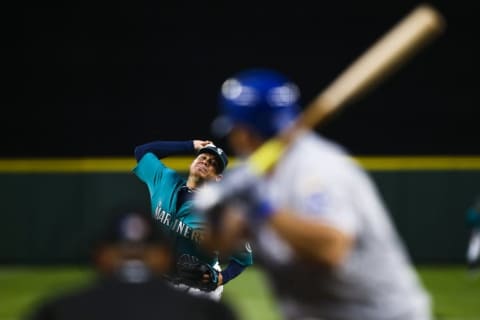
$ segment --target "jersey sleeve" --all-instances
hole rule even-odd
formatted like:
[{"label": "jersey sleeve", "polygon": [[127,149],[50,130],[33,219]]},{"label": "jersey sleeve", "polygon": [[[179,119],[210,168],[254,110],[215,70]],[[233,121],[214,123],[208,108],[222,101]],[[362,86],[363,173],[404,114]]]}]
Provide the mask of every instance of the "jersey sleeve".
[{"label": "jersey sleeve", "polygon": [[147,185],[151,195],[155,187],[161,180],[163,175],[166,168],[164,164],[152,153],[146,153],[141,159],[133,170],[134,174],[142,181]]},{"label": "jersey sleeve", "polygon": [[230,260],[232,260],[245,267],[253,264],[253,257],[252,250],[250,245],[247,241],[243,249],[236,252],[230,256]]},{"label": "jersey sleeve", "polygon": [[355,236],[359,228],[359,224],[358,217],[355,206],[352,202],[352,196],[347,193],[353,191],[345,187],[342,180],[331,180],[324,177],[317,177],[311,174],[307,179],[303,179],[297,189],[297,195],[299,199],[299,204],[302,215],[326,224],[339,230],[349,235]]},{"label": "jersey sleeve", "polygon": [[144,155],[148,153],[152,153],[156,155],[160,159],[171,155],[180,154],[193,154],[195,151],[192,139],[187,141],[155,141],[144,144],[136,147],[134,151],[135,158],[139,161]]}]

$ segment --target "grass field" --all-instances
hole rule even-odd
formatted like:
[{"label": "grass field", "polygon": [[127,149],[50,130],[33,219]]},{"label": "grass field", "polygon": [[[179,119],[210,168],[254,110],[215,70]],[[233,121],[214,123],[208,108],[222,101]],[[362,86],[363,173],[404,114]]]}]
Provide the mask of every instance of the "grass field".
[{"label": "grass field", "polygon": [[[25,314],[38,301],[45,297],[88,283],[93,277],[92,273],[84,268],[69,267],[65,268],[53,267],[0,267],[0,320],[9,320],[22,319]],[[480,320],[480,275],[474,276],[468,274],[463,266],[443,267],[425,267],[418,268],[419,273],[425,285],[432,295],[434,300],[436,320]],[[265,282],[263,273],[257,269],[251,268],[238,279],[231,282],[225,289],[224,300],[236,310],[243,320],[268,320],[279,319],[279,315],[274,301]]]}]

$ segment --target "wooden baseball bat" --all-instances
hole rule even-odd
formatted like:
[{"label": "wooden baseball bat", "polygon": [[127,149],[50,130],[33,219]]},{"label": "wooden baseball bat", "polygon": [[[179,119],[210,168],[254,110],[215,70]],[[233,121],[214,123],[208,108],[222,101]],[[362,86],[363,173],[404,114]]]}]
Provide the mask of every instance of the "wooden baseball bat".
[{"label": "wooden baseball bat", "polygon": [[325,89],[308,105],[293,125],[265,143],[254,153],[249,157],[248,162],[254,170],[261,175],[270,169],[279,159],[288,146],[300,133],[317,126],[324,121],[327,117],[363,94],[390,75],[411,57],[433,39],[442,33],[445,27],[445,21],[441,14],[430,5],[422,4],[417,7],[377,41],[352,63]]}]

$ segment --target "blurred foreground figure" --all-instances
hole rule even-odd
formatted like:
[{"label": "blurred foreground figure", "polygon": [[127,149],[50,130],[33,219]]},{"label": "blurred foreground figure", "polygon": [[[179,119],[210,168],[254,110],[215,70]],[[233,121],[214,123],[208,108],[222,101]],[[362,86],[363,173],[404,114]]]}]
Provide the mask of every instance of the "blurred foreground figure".
[{"label": "blurred foreground figure", "polygon": [[128,213],[115,218],[108,231],[97,245],[95,249],[94,262],[100,278],[91,286],[54,299],[46,303],[37,310],[31,318],[40,320],[55,319],[84,320],[129,319],[234,319],[232,312],[223,305],[206,299],[192,296],[174,289],[165,283],[158,276],[170,270],[172,259],[171,248],[164,238],[156,232],[151,219],[147,216],[137,213]]},{"label": "blurred foreground figure", "polygon": [[[338,146],[311,132],[304,132],[292,145],[265,177],[258,177],[246,164],[226,173],[223,181],[217,185],[209,184],[196,196],[196,205],[209,215],[218,238],[215,242],[230,248],[235,247],[237,239],[243,237],[247,228],[253,236],[258,263],[265,268],[285,319],[306,319],[431,320],[430,298],[423,288],[371,180],[359,166]],[[282,75],[268,70],[247,70],[227,80],[223,85],[221,94],[221,115],[214,123],[214,130],[228,135],[229,142],[234,152],[241,157],[249,156],[267,140],[293,123],[299,112],[297,87]]]},{"label": "blurred foreground figure", "polygon": [[478,271],[480,264],[480,201],[480,196],[476,201],[473,206],[468,209],[466,217],[467,223],[471,231],[466,257],[468,266],[471,271]]}]

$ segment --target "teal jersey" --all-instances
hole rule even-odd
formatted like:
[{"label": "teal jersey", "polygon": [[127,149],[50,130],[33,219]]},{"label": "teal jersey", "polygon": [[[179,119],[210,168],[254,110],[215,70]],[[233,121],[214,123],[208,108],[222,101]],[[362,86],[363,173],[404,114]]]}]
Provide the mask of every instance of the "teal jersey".
[{"label": "teal jersey", "polygon": [[[184,259],[198,259],[213,266],[218,261],[217,254],[205,252],[198,244],[202,237],[205,224],[204,218],[193,209],[193,200],[186,200],[177,211],[177,200],[178,192],[186,183],[185,179],[175,171],[167,167],[152,153],[146,153],[140,160],[137,165],[133,170],[137,177],[147,185],[150,194],[152,215],[162,230],[171,237],[172,242],[174,246],[177,263]],[[253,264],[251,250],[247,247],[245,251],[234,255],[230,258],[242,265],[247,266]]]}]

